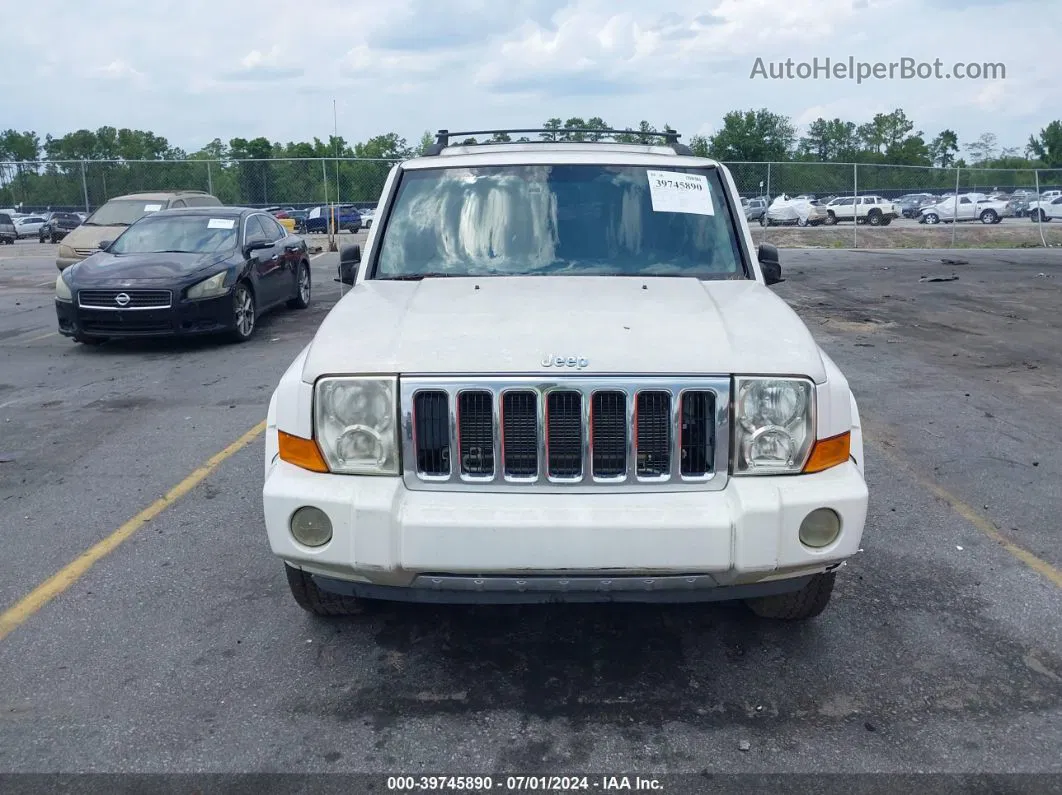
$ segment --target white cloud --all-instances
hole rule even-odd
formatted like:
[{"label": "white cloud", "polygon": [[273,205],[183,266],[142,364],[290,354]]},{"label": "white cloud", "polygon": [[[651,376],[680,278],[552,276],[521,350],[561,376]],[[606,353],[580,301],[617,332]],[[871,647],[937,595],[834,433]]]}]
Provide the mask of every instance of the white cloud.
[{"label": "white cloud", "polygon": [[[1035,0],[693,0],[449,0],[314,0],[313,25],[292,24],[292,5],[285,0],[264,0],[253,7],[205,0],[161,0],[149,5],[131,0],[111,0],[105,17],[87,4],[37,0],[35,14],[58,14],[87,41],[106,41],[105,57],[52,47],[49,37],[31,26],[6,42],[0,58],[0,89],[5,97],[6,125],[53,134],[105,125],[147,128],[190,150],[214,138],[265,136],[273,140],[306,140],[332,132],[332,98],[337,100],[341,135],[353,141],[391,130],[413,140],[425,129],[538,125],[548,117],[599,116],[618,127],[634,126],[642,119],[677,127],[686,137],[713,132],[729,110],[767,107],[805,125],[819,115],[860,121],[901,106],[929,138],[949,126],[966,142],[991,129],[1004,145],[1018,145],[1060,114],[1062,85],[1048,67],[1062,21],[1062,5]],[[815,57],[890,62],[906,56],[928,61],[1003,61],[1008,67],[1005,81],[925,81],[751,80],[753,60],[805,60]],[[61,102],[45,101],[29,74],[63,79],[67,89]]]}]

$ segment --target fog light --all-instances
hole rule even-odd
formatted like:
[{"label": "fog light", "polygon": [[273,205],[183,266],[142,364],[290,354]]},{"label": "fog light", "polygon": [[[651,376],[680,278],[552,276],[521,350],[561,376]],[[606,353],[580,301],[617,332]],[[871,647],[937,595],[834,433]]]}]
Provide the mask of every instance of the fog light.
[{"label": "fog light", "polygon": [[799,533],[799,538],[802,544],[809,547],[818,548],[825,547],[833,543],[838,537],[841,527],[841,519],[835,511],[825,508],[821,508],[813,511],[804,519],[800,526]]},{"label": "fog light", "polygon": [[318,508],[307,506],[299,509],[293,514],[290,523],[291,533],[298,542],[306,546],[313,547],[322,546],[332,539],[332,525],[327,515]]}]

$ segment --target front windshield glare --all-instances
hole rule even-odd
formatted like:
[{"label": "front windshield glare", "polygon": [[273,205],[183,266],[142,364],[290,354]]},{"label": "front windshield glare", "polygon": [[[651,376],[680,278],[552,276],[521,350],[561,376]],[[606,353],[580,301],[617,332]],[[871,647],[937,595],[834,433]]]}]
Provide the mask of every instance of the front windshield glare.
[{"label": "front windshield glare", "polygon": [[234,218],[212,218],[206,215],[147,216],[126,230],[112,245],[108,251],[117,254],[131,254],[168,252],[211,253],[232,249],[236,245],[238,221]]},{"label": "front windshield glare", "polygon": [[563,275],[690,276],[708,279],[745,279],[737,233],[716,168],[656,168],[579,164],[426,169],[404,172],[381,245],[374,278],[402,278],[428,273],[444,275]]}]

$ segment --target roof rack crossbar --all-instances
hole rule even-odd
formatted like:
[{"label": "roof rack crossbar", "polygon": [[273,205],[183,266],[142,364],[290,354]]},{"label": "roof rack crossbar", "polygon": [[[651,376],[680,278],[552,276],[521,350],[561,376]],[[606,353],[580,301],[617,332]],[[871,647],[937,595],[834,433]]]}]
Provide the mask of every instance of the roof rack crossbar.
[{"label": "roof rack crossbar", "polygon": [[[434,156],[440,154],[443,149],[450,145],[450,139],[464,137],[506,135],[547,134],[555,136],[577,134],[599,136],[603,138],[614,138],[618,136],[630,136],[640,139],[663,139],[664,143],[679,155],[692,155],[693,153],[687,145],[679,143],[680,133],[673,130],[655,131],[627,130],[619,130],[607,128],[521,128],[513,129],[477,130],[452,132],[445,129],[437,130],[435,143],[426,150],[425,156]],[[567,141],[555,140],[548,143],[594,143],[598,141]],[[510,141],[483,142],[486,143],[513,143]]]}]

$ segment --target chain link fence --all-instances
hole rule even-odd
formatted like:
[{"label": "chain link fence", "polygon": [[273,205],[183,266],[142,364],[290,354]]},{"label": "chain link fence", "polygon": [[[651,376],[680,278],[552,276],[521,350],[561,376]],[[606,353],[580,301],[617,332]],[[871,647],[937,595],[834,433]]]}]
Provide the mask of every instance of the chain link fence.
[{"label": "chain link fence", "polygon": [[[727,162],[742,197],[769,202],[780,195],[811,195],[824,205],[834,199],[860,199],[874,195],[894,202],[912,194],[929,194],[940,202],[959,194],[960,202],[950,201],[951,213],[937,213],[938,224],[921,224],[917,217],[902,217],[885,226],[856,222],[860,212],[837,216],[836,221],[800,228],[788,225],[763,226],[755,209],[748,213],[755,239],[783,246],[816,246],[837,248],[944,247],[980,246],[993,247],[1062,246],[1062,202],[1054,205],[1051,193],[1030,213],[1029,203],[1047,191],[1062,190],[1062,170],[1014,170],[791,162]],[[305,208],[339,202],[365,208],[375,206],[394,160],[354,158],[302,159],[0,162],[0,208],[25,212],[63,209],[90,212],[114,196],[137,192],[189,189],[207,191],[228,205]],[[996,216],[967,214],[966,193],[1007,194],[1002,204],[977,204],[979,214],[991,207]]]}]

